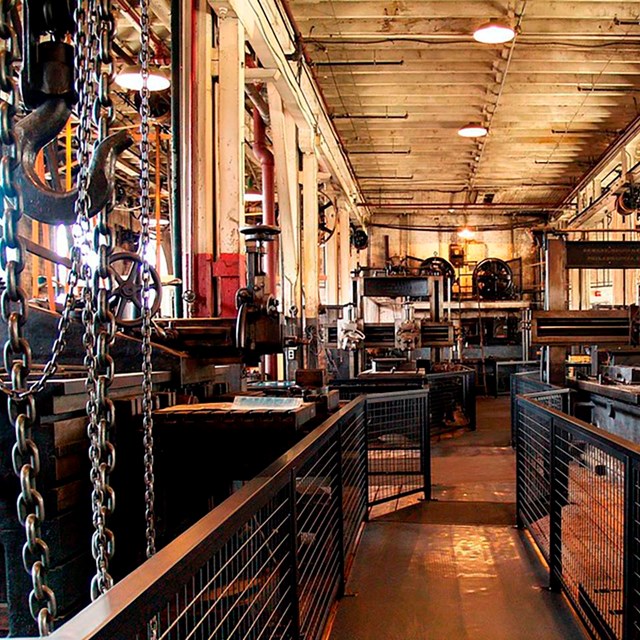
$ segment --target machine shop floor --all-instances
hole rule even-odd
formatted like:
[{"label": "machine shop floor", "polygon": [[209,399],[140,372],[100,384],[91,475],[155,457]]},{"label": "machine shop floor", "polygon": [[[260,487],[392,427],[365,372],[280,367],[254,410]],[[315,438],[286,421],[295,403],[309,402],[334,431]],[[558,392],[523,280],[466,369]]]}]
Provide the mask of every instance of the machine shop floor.
[{"label": "machine shop floor", "polygon": [[546,592],[547,574],[525,536],[513,528],[515,508],[515,460],[510,446],[509,399],[482,399],[478,399],[478,430],[441,440],[433,446],[433,491],[436,502],[426,503],[412,497],[377,507],[365,529],[346,590],[347,596],[339,603],[329,640],[495,640],[520,638],[530,640],[570,640],[587,638],[560,595]]}]

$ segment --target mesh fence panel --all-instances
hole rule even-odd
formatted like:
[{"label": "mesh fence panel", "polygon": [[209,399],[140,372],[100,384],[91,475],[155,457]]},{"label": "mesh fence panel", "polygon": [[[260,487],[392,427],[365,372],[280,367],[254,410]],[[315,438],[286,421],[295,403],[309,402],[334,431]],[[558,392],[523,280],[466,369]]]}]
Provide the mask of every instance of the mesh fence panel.
[{"label": "mesh fence panel", "polygon": [[423,490],[425,473],[423,453],[426,441],[427,400],[426,395],[421,397],[392,400],[386,399],[368,398],[366,407],[369,490],[369,503],[373,504]]},{"label": "mesh fence panel", "polygon": [[631,618],[629,626],[633,637],[640,637],[640,460],[636,459],[632,461],[631,472],[631,493],[632,507],[628,512],[632,518],[631,530],[628,534],[628,538],[632,546],[631,562],[629,567],[631,572],[629,589],[630,593],[631,611]]},{"label": "mesh fence panel", "polygon": [[[159,640],[231,640],[283,639],[289,637],[292,624],[292,563],[290,537],[291,526],[288,504],[289,492],[285,489],[252,515],[192,577],[180,586],[176,585],[174,595],[158,613],[155,619]],[[135,637],[139,640],[147,640],[147,628],[139,630]]]},{"label": "mesh fence panel", "polygon": [[361,405],[359,410],[341,425],[342,484],[343,515],[344,555],[348,556],[354,552],[359,528],[365,517],[367,506],[367,444],[365,432],[365,414]]},{"label": "mesh fence panel", "polygon": [[550,539],[549,524],[550,470],[551,417],[522,400],[517,402],[517,417],[519,421],[519,435],[517,443],[517,468],[519,515],[524,525],[528,527],[545,558],[549,560]]},{"label": "mesh fence panel", "polygon": [[559,562],[559,578],[590,629],[596,636],[606,638],[623,638],[624,542],[624,510],[625,464],[618,456],[595,443],[586,442],[575,434],[570,424],[556,418],[554,433],[555,457],[553,491],[553,508],[558,530],[554,532],[553,541]]},{"label": "mesh fence panel", "polygon": [[[148,640],[152,621],[158,640],[320,640],[331,608],[344,583],[347,557],[355,551],[358,533],[366,515],[369,464],[371,459],[378,475],[393,483],[394,490],[423,490],[428,473],[428,390],[374,396],[368,414],[365,408],[370,399],[358,399],[341,410],[229,498],[106,594],[52,634],[51,640],[82,637],[88,640],[110,640],[117,638]],[[373,446],[370,460],[367,445]]]},{"label": "mesh fence panel", "polygon": [[545,393],[515,399],[516,413],[514,423],[518,433],[517,452],[518,518],[530,531],[550,566],[552,587],[563,589],[594,638],[619,639],[640,637],[640,452],[634,444],[612,436],[557,410],[559,394]]}]

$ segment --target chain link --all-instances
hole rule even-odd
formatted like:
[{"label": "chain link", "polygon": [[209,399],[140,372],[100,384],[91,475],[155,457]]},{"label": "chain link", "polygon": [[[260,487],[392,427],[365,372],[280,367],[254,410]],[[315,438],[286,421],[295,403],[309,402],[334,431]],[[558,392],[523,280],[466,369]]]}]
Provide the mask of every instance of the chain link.
[{"label": "chain link", "polygon": [[[85,283],[82,319],[84,328],[85,365],[87,369],[86,387],[88,395],[87,407],[90,469],[92,517],[94,532],[92,539],[92,553],[96,566],[96,573],[91,583],[91,599],[95,599],[112,587],[113,581],[109,573],[109,564],[114,552],[114,535],[107,525],[107,519],[115,510],[115,496],[109,480],[115,465],[115,449],[108,439],[113,424],[115,413],[113,402],[108,398],[108,390],[114,380],[115,368],[109,349],[115,339],[116,325],[109,304],[111,281],[109,262],[113,246],[113,239],[108,220],[113,207],[111,203],[99,213],[93,232],[93,250],[97,256],[97,266],[92,272],[88,265],[84,267],[83,276]],[[79,225],[78,233],[81,247],[88,249],[91,226],[89,220],[90,197],[88,193],[89,167],[88,160],[92,136],[91,115],[98,130],[98,142],[106,138],[114,118],[114,112],[109,90],[114,68],[111,47],[115,26],[110,0],[87,0],[77,5],[76,54],[78,109],[78,163],[81,168],[78,175],[78,198],[76,202],[76,214]]]},{"label": "chain link", "polygon": [[114,417],[113,405],[106,395],[114,374],[113,361],[107,351],[115,336],[115,322],[108,305],[108,295],[111,289],[108,263],[113,243],[108,224],[109,206],[99,217],[94,236],[94,248],[100,259],[95,275],[82,259],[89,251],[89,163],[92,146],[91,117],[92,105],[100,139],[104,138],[115,115],[109,92],[114,66],[110,47],[115,27],[110,0],[80,0],[75,11],[76,30],[74,40],[79,122],[78,129],[78,194],[71,261],[64,303],[50,357],[38,379],[27,385],[32,359],[30,346],[21,333],[29,315],[26,294],[20,286],[20,275],[24,269],[23,249],[18,237],[18,224],[22,214],[22,203],[13,181],[16,157],[13,127],[18,101],[14,70],[17,41],[10,18],[17,0],[3,0],[0,12],[0,37],[4,42],[0,52],[0,89],[8,98],[0,98],[0,141],[4,146],[0,167],[0,185],[3,206],[0,266],[6,273],[7,286],[0,299],[0,311],[9,329],[2,359],[12,384],[0,383],[0,390],[8,395],[8,414],[17,434],[12,456],[14,469],[19,478],[18,518],[25,529],[27,540],[23,549],[23,563],[32,580],[29,607],[42,637],[50,634],[57,611],[55,595],[45,582],[50,566],[49,550],[40,533],[45,514],[43,500],[35,485],[40,466],[38,449],[30,434],[37,417],[34,398],[57,371],[59,358],[65,348],[79,281],[84,280],[83,294],[86,356],[90,450],[95,529],[93,549],[99,574],[92,585],[92,595],[98,595],[112,585],[107,569],[114,545],[112,533],[104,526],[104,519],[115,507],[115,497],[107,481],[115,463],[115,451],[107,436]]},{"label": "chain link", "polygon": [[150,27],[149,0],[140,0],[141,17],[140,50],[139,58],[141,67],[142,83],[140,109],[140,207],[141,237],[140,250],[142,258],[143,307],[142,312],[143,319],[142,332],[143,413],[145,485],[146,553],[149,558],[155,554],[154,479],[152,395],[152,355],[151,334],[152,330],[151,315],[151,272],[148,258],[150,209],[150,156],[149,152],[150,116],[149,100],[150,92],[148,87],[150,58]]},{"label": "chain link", "polygon": [[16,5],[16,0],[4,0],[0,8],[0,38],[3,42],[0,53],[0,141],[3,147],[0,163],[0,186],[2,201],[2,238],[0,242],[0,266],[6,274],[6,287],[0,299],[0,311],[7,326],[8,338],[4,346],[3,360],[10,382],[8,402],[8,416],[15,430],[16,442],[12,450],[12,464],[21,486],[17,504],[18,518],[25,531],[26,540],[22,552],[24,568],[31,575],[32,587],[29,597],[29,606],[41,636],[47,636],[51,632],[57,612],[55,595],[46,582],[50,566],[50,555],[48,546],[42,537],[42,525],[45,515],[43,498],[37,488],[37,479],[40,469],[39,451],[32,437],[32,429],[37,420],[35,400],[28,393],[27,383],[32,361],[31,349],[22,332],[28,316],[28,305],[25,292],[20,285],[20,275],[25,268],[23,248],[18,237],[18,228],[22,213],[20,197],[14,183],[14,175],[17,154],[15,145],[14,122],[19,98],[14,69],[17,40],[12,24],[11,13]]},{"label": "chain link", "polygon": [[[141,231],[140,252],[142,259],[142,350],[143,433],[146,535],[146,554],[149,559],[156,553],[154,474],[153,413],[152,382],[152,346],[151,342],[152,322],[151,302],[150,298],[152,281],[148,250],[150,241],[149,227],[151,203],[150,196],[150,155],[149,151],[150,117],[149,97],[150,29],[149,0],[140,0],[141,25],[139,58],[142,78],[140,109],[140,214]],[[158,621],[155,616],[148,624],[148,639],[155,640],[158,634]]]}]

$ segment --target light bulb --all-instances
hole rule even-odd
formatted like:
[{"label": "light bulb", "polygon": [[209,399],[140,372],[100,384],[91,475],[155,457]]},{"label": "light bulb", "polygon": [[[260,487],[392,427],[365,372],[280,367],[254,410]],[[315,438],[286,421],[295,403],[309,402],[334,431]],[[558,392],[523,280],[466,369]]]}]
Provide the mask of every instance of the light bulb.
[{"label": "light bulb", "polygon": [[473,38],[478,42],[485,44],[502,44],[511,41],[515,36],[515,32],[513,28],[503,23],[495,21],[491,21],[479,27],[473,34]]},{"label": "light bulb", "polygon": [[[129,65],[124,67],[115,77],[115,82],[121,87],[130,91],[141,91],[143,83],[141,69],[139,65]],[[170,87],[170,80],[164,71],[156,67],[151,67],[149,71],[147,86],[150,92],[164,91]]]},{"label": "light bulb", "polygon": [[461,127],[458,131],[458,135],[469,138],[482,137],[487,135],[488,131],[486,127],[479,123],[469,123]]}]

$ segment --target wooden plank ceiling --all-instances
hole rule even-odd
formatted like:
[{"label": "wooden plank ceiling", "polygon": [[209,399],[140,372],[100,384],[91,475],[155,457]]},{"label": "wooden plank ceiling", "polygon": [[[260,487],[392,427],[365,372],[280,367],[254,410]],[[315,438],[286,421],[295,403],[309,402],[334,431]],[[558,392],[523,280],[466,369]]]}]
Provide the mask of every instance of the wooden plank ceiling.
[{"label": "wooden plank ceiling", "polygon": [[[366,0],[288,0],[329,107],[362,188],[375,213],[431,211],[415,205],[439,206],[449,204],[494,202],[486,211],[512,214],[515,202],[522,210],[559,204],[580,177],[640,112],[640,2],[521,0],[517,2],[444,0],[377,2]],[[472,39],[474,28],[495,17],[518,27],[515,41],[501,45],[479,44]],[[458,128],[470,121],[484,122],[490,134],[482,139],[464,139],[457,135]]]}]

